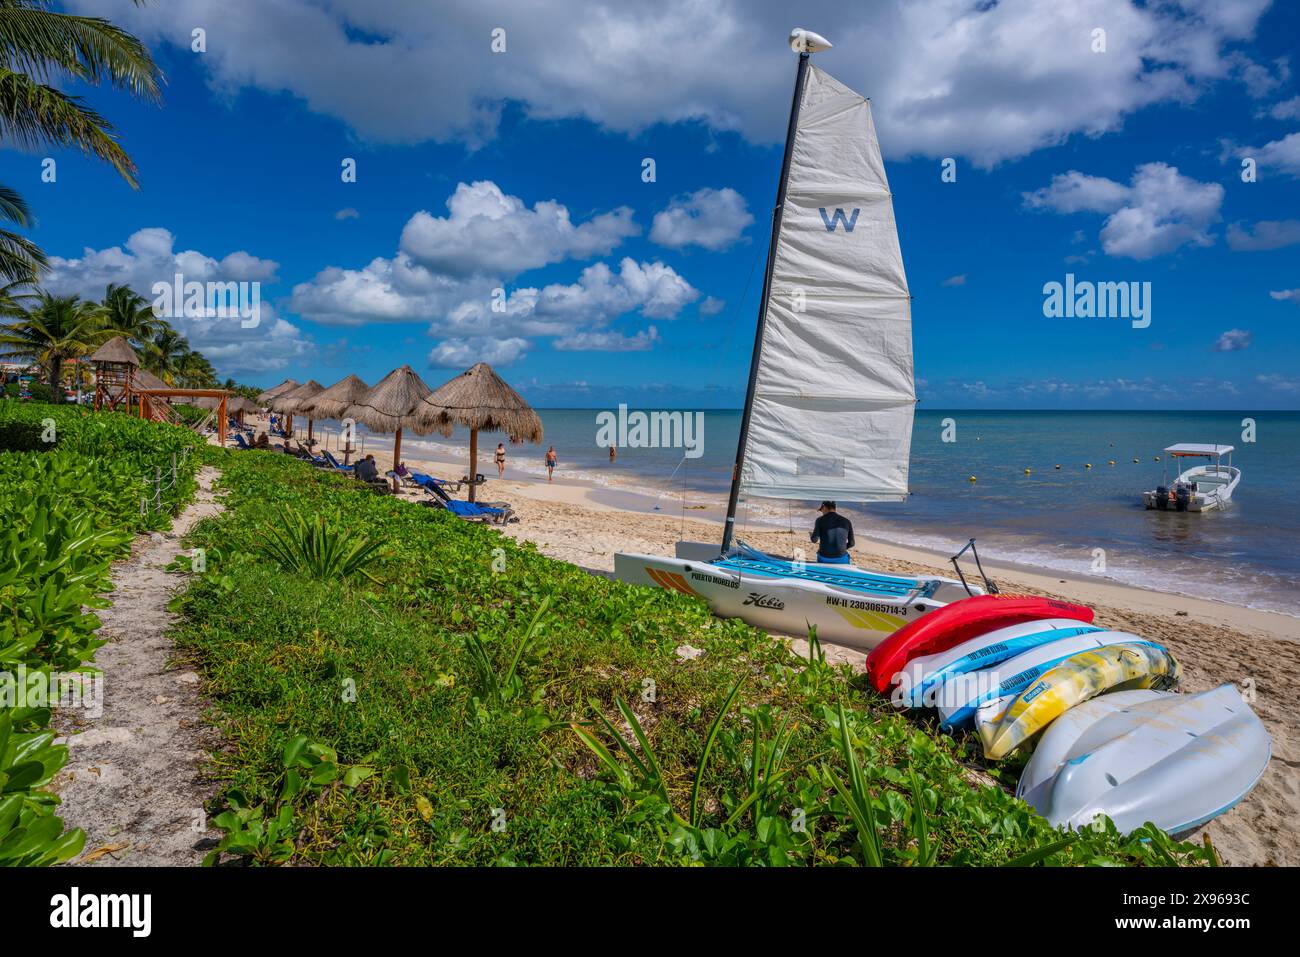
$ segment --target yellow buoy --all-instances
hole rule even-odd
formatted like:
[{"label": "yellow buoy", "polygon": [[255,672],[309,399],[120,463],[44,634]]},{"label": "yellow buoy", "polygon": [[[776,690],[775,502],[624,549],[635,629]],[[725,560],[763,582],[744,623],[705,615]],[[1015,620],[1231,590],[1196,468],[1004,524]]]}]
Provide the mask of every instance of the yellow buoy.
[{"label": "yellow buoy", "polygon": [[1109,460],[1108,464],[1112,466],[1116,464],[1115,460]]},{"label": "yellow buoy", "polygon": [[1059,464],[1058,463],[1055,467],[1056,470],[1060,470],[1062,466]]},{"label": "yellow buoy", "polygon": [[975,475],[970,475],[968,481],[974,484],[977,480]]},{"label": "yellow buoy", "polygon": [[1133,461],[1135,464],[1139,463],[1139,459],[1135,457],[1133,460]]},{"label": "yellow buoy", "polygon": [[1160,456],[1155,456],[1154,459],[1156,461],[1161,461]]},{"label": "yellow buoy", "polygon": [[1093,467],[1091,463],[1087,463],[1085,466],[1086,469],[1090,469]]},{"label": "yellow buoy", "polygon": [[1030,468],[1025,468],[1024,470],[1024,474],[1028,475],[1032,473]]}]

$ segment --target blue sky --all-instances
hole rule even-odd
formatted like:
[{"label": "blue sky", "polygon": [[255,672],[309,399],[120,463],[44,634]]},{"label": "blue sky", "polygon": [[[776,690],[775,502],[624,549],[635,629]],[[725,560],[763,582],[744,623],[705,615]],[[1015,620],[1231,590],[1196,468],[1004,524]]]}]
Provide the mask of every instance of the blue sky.
[{"label": "blue sky", "polygon": [[[57,181],[41,182],[41,154],[0,153],[0,181],[23,191],[40,219],[31,235],[56,259],[49,286],[98,296],[107,281],[129,281],[142,292],[179,269],[192,278],[261,280],[264,312],[257,329],[196,321],[183,329],[224,375],[267,387],[287,376],[330,383],[353,371],[369,382],[408,362],[433,386],[484,358],[537,405],[732,407],[742,401],[795,58],[785,43],[790,16],[779,3],[626,5],[548,0],[519,13],[501,1],[438,4],[289,0],[263,4],[173,0],[140,11],[114,0],[73,0],[64,8],[112,17],[148,41],[168,79],[160,108],[99,89],[75,90],[113,121],[141,171],[138,193],[100,164],[56,150]],[[1300,24],[1296,10],[1258,0],[1139,7],[1115,0],[982,4],[927,0],[909,5],[808,3],[799,20],[837,43],[815,62],[872,99],[912,291],[916,372],[922,408],[1299,408],[1300,396],[1300,79],[1289,59]],[[1042,286],[1071,272],[1080,280],[1151,282],[1151,325],[1142,330],[1121,319],[1045,319]],[[491,289],[506,289],[507,313],[491,312]],[[1241,157],[1256,159],[1257,181],[1242,182]],[[193,27],[206,28],[206,53],[190,50]],[[956,159],[957,182],[941,181],[942,158]],[[341,162],[356,159],[356,183],[341,181]],[[490,50],[495,27],[505,28],[506,52]],[[642,182],[643,158],[655,159],[656,182]],[[1106,51],[1093,52],[1095,28],[1106,29]]]}]

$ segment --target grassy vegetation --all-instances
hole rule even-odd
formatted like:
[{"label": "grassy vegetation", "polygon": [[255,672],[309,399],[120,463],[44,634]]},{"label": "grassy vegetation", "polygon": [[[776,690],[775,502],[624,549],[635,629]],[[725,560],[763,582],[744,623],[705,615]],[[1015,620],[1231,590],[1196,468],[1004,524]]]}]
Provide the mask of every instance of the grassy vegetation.
[{"label": "grassy vegetation", "polygon": [[[100,622],[91,609],[106,606],[111,562],[125,555],[134,533],[168,526],[173,512],[192,495],[197,457],[182,455],[199,441],[185,430],[109,414],[95,415],[76,407],[0,402],[0,595],[0,866],[53,864],[79,854],[85,836],[79,831],[64,833],[64,822],[54,813],[59,799],[44,789],[67,761],[67,747],[54,745],[51,707],[29,703],[19,708],[18,677],[84,670],[102,641],[95,635]],[[142,477],[164,467],[170,472],[174,454],[181,462],[177,483],[162,492],[159,509],[141,515]]]},{"label": "grassy vegetation", "polygon": [[[214,859],[309,864],[760,864],[865,864],[1198,863],[1211,853],[1150,830],[1124,838],[1105,828],[1066,838],[1001,788],[979,783],[963,743],[925,732],[870,695],[850,671],[792,657],[784,644],[736,621],[719,622],[692,598],[593,577],[479,525],[367,491],[280,454],[216,452],[229,511],[196,527],[191,544],[207,549],[207,570],[176,603],[184,618],[175,638],[195,657],[229,744],[215,764],[224,781],[218,825],[227,835]],[[704,652],[686,661],[674,651],[686,643]]]}]

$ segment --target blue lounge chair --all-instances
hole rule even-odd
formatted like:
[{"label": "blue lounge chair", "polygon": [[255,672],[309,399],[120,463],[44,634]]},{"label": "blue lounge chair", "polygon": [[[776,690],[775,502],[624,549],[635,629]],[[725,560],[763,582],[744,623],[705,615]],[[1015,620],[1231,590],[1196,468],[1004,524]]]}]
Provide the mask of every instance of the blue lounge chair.
[{"label": "blue lounge chair", "polygon": [[499,502],[492,506],[457,500],[451,500],[446,502],[438,502],[442,507],[461,518],[476,520],[489,520],[499,524],[505,524],[513,514],[513,510]]},{"label": "blue lounge chair", "polygon": [[514,514],[512,507],[504,502],[477,503],[452,499],[444,489],[446,482],[425,474],[412,472],[411,479],[434,497],[427,503],[446,510],[462,518],[474,520],[489,520],[499,524],[506,524]]},{"label": "blue lounge chair", "polygon": [[344,465],[338,461],[329,450],[324,450],[323,455],[329,467],[341,472],[351,473],[355,470],[355,465]]},{"label": "blue lounge chair", "polygon": [[234,436],[237,448],[247,450],[251,450],[252,446],[247,442],[243,434],[237,431]]}]

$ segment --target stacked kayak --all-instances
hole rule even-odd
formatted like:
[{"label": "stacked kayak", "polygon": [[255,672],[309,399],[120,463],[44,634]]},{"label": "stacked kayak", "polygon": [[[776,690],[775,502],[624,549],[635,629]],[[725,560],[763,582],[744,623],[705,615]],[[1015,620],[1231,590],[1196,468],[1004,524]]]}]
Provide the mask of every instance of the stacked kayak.
[{"label": "stacked kayak", "polygon": [[1046,730],[1022,776],[1016,793],[1055,825],[1080,829],[1104,813],[1122,833],[1127,833],[1149,821],[1173,835],[1186,833],[1235,806],[1256,784],[1271,758],[1271,740],[1262,723],[1231,684],[1190,696],[1147,690],[1122,691],[1097,697],[1065,713]]},{"label": "stacked kayak", "polygon": [[996,761],[1037,740],[1035,751],[1022,776],[1018,794],[1055,825],[1078,828],[1105,814],[1126,834],[1149,820],[1173,834],[1193,829],[1229,809],[1252,789],[1271,757],[1271,741],[1262,723],[1231,685],[1195,696],[1169,693],[1180,677],[1180,663],[1164,646],[1128,632],[1112,631],[1093,624],[1092,609],[1046,599],[992,595],[958,600],[906,626],[883,641],[867,659],[868,679],[900,707],[933,710],[945,731],[970,730],[978,735],[986,757]]}]

